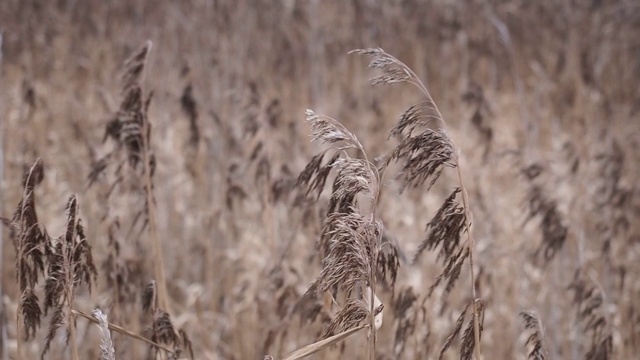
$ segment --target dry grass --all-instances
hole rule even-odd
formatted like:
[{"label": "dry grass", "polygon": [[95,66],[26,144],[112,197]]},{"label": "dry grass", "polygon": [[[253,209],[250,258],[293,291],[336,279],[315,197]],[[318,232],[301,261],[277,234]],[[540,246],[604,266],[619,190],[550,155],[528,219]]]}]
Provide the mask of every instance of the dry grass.
[{"label": "dry grass", "polygon": [[278,1],[262,4],[246,1],[153,2],[148,0],[104,2],[95,0],[46,2],[0,1],[0,196],[3,227],[1,261],[0,358],[205,359],[547,359],[627,359],[640,352],[639,267],[640,165],[640,93],[633,79],[640,77],[640,8],[630,2],[567,3],[554,1],[455,2],[447,1],[355,2]]}]

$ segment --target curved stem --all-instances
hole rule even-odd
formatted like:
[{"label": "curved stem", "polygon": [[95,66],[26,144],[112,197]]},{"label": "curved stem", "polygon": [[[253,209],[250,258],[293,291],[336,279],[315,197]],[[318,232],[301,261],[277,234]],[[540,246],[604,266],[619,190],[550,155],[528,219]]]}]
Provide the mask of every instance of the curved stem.
[{"label": "curved stem", "polygon": [[[468,194],[463,182],[460,166],[460,151],[453,141],[451,141],[454,148],[459,150],[455,160],[459,183],[462,194],[462,198],[465,215],[465,225],[467,236],[467,245],[469,253],[470,272],[474,312],[473,316],[474,320],[474,338],[475,342],[474,351],[477,360],[481,360],[480,341],[479,310],[475,285],[475,276],[473,266],[474,250],[475,246],[471,231],[471,213],[469,206]],[[428,90],[414,71],[401,61],[392,56],[387,54],[391,58],[409,74],[409,78],[407,82],[419,88],[427,98],[443,125],[447,125],[436,103]]]},{"label": "curved stem", "polygon": [[[170,313],[164,268],[162,245],[158,235],[156,210],[153,193],[153,188],[151,176],[150,161],[151,160],[149,155],[150,149],[149,139],[147,137],[149,133],[149,127],[146,109],[143,117],[142,136],[143,148],[144,174],[146,198],[149,220],[149,229],[154,251],[155,263],[155,272],[157,280],[158,292],[158,301],[161,308],[168,313]],[[147,43],[148,49],[144,62],[147,63],[152,46],[150,39]],[[145,66],[143,76],[145,75],[147,66]],[[140,83],[143,83],[144,78],[141,78]]]},{"label": "curved stem", "polygon": [[433,106],[438,116],[440,121],[446,126],[446,123],[438,107],[430,93],[424,84],[413,70],[401,61],[396,58],[392,56],[387,54],[389,56],[409,74],[411,80],[405,80],[409,83],[417,87],[426,96]]}]

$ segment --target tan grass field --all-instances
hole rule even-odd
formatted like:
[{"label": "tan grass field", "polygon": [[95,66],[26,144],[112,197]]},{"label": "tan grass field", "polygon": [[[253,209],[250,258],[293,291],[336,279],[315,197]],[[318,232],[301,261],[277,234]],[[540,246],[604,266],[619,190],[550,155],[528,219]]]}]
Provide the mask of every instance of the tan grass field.
[{"label": "tan grass field", "polygon": [[640,8],[634,1],[478,0],[321,1],[317,0],[71,1],[4,0],[0,2],[0,178],[1,251],[0,359],[302,359],[635,359],[640,351]]}]

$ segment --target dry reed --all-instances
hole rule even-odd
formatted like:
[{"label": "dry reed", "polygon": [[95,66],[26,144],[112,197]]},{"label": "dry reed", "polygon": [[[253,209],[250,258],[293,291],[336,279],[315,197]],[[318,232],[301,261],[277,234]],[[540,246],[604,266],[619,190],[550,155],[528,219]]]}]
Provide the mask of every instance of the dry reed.
[{"label": "dry reed", "polygon": [[[637,7],[627,2],[570,2],[508,0],[504,2],[329,2],[276,0],[267,4],[236,1],[156,3],[150,0],[29,2],[10,0],[0,2],[1,43],[0,126],[0,185],[4,241],[1,253],[0,359],[41,357],[50,324],[59,324],[44,358],[100,358],[104,331],[90,312],[97,307],[107,312],[114,358],[178,358],[255,359],[270,353],[274,358],[418,359],[443,357],[466,358],[480,352],[483,358],[633,358],[640,350],[638,263],[638,116],[640,63],[635,55],[639,37]],[[382,44],[386,48],[359,51],[370,57],[375,85],[390,85],[378,92],[359,85],[366,71],[344,53],[363,44]],[[87,239],[99,276],[95,278],[83,254],[78,268],[64,250]],[[76,237],[65,245],[68,215],[62,209],[71,194],[77,194]],[[307,106],[317,110],[313,123],[323,135],[311,146],[307,140],[307,125],[298,118]],[[21,179],[41,157],[42,178],[34,168],[31,185]],[[53,283],[54,278],[73,286],[60,292]],[[71,272],[49,264],[49,259],[66,263]],[[519,315],[521,309],[535,309],[536,316]],[[54,302],[47,305],[47,281]],[[155,46],[138,48],[149,37]],[[92,293],[83,284],[89,276]]]}]

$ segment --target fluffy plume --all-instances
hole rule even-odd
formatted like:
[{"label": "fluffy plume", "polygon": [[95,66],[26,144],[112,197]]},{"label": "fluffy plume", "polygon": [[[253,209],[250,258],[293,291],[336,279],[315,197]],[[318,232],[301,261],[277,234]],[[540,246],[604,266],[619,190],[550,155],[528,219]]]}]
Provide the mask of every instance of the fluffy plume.
[{"label": "fluffy plume", "polygon": [[333,189],[330,200],[329,207],[329,213],[336,211],[342,211],[346,209],[350,206],[356,206],[356,197],[361,194],[365,195],[373,204],[379,188],[377,177],[377,173],[375,173],[372,166],[366,160],[350,158],[341,158],[334,161],[332,166],[338,170],[333,185]]},{"label": "fluffy plume", "polygon": [[573,302],[576,307],[578,318],[582,325],[585,332],[590,335],[590,339],[589,348],[585,356],[586,360],[606,360],[613,359],[613,336],[610,321],[606,313],[605,305],[606,305],[603,291],[584,276],[580,270],[578,270],[572,282],[569,286],[569,290],[573,291]]},{"label": "fluffy plume", "polygon": [[426,231],[427,235],[420,245],[413,261],[416,262],[424,250],[433,250],[439,247],[438,259],[444,263],[445,267],[443,271],[429,289],[430,296],[436,287],[444,280],[446,280],[445,292],[447,293],[451,291],[461,272],[462,267],[465,261],[470,255],[470,249],[461,242],[462,233],[466,231],[465,216],[464,210],[455,197],[462,191],[456,188],[445,201],[434,217],[427,225]]},{"label": "fluffy plume", "polygon": [[529,350],[527,356],[529,360],[543,360],[547,359],[547,354],[544,342],[544,332],[540,321],[538,315],[530,311],[522,312],[520,314],[523,320],[525,328],[530,334],[527,339],[526,345]]},{"label": "fluffy plume", "polygon": [[149,311],[149,310],[153,311],[156,309],[157,305],[156,306],[157,299],[156,284],[155,280],[151,280],[147,285],[144,290],[142,294],[142,305],[144,313]]},{"label": "fluffy plume", "polygon": [[182,95],[180,101],[183,112],[187,115],[189,122],[190,135],[189,140],[189,144],[196,148],[200,140],[200,130],[198,124],[198,106],[194,97],[193,96],[193,88],[191,84],[190,84],[185,87]]},{"label": "fluffy plume", "polygon": [[38,328],[40,327],[42,312],[38,302],[39,300],[37,296],[32,289],[25,289],[23,292],[20,302],[20,307],[22,314],[24,325],[24,335],[27,340],[34,337]]},{"label": "fluffy plume", "polygon": [[333,144],[340,143],[340,148],[343,149],[359,147],[359,143],[355,135],[348,130],[336,120],[325,116],[318,115],[311,110],[307,109],[306,112],[306,119],[311,125],[311,133],[313,142],[320,140],[321,142]]},{"label": "fluffy plume", "polygon": [[393,290],[397,278],[398,270],[400,266],[400,255],[398,247],[396,243],[390,239],[390,237],[383,233],[382,242],[377,260],[377,268],[378,272],[377,276],[379,281],[383,281],[385,286],[390,289]]},{"label": "fluffy plume", "polygon": [[348,293],[352,291],[357,283],[368,283],[372,264],[371,258],[375,250],[375,246],[381,235],[382,222],[366,219],[356,211],[347,214],[341,213],[333,213],[326,219],[322,235],[328,239],[328,252],[323,261],[323,270],[312,288],[322,291],[327,291],[337,286]]},{"label": "fluffy plume", "polygon": [[40,326],[42,311],[38,302],[38,297],[35,293],[35,289],[40,277],[44,274],[45,264],[45,248],[49,241],[49,236],[44,226],[39,222],[36,210],[35,191],[37,187],[44,179],[44,167],[42,159],[37,159],[33,165],[25,170],[22,179],[22,184],[24,188],[23,195],[11,218],[1,218],[2,223],[9,227],[9,236],[16,248],[16,277],[21,293],[19,304],[19,310],[24,326],[24,336],[26,341],[35,336],[36,330]]},{"label": "fluffy plume", "polygon": [[403,189],[410,187],[417,187],[422,185],[428,181],[428,191],[438,179],[444,166],[454,167],[456,165],[452,161],[453,147],[444,129],[439,129],[435,130],[427,129],[419,135],[404,137],[388,158],[384,166],[387,166],[393,159],[402,163],[402,168],[399,176],[403,184]]},{"label": "fluffy plume", "polygon": [[307,197],[311,192],[316,192],[316,201],[324,189],[327,179],[333,167],[333,164],[339,159],[339,153],[337,153],[324,165],[321,164],[326,153],[323,153],[313,156],[311,160],[300,174],[297,180],[297,186],[305,187]]},{"label": "fluffy plume", "polygon": [[[79,207],[77,197],[73,194],[67,203],[67,220],[64,233],[49,244],[47,254],[48,269],[45,289],[44,314],[53,309],[53,314],[45,341],[42,356],[47,352],[58,328],[65,324],[69,332],[73,335],[75,325],[73,316],[71,312],[74,301],[74,293],[77,286],[86,285],[91,291],[91,285],[97,275],[96,269],[92,259],[91,248],[85,235],[79,214]],[[71,346],[75,348],[73,336],[69,336],[68,341],[72,342]]]},{"label": "fluffy plume", "polygon": [[356,299],[349,299],[347,303],[342,310],[337,313],[334,320],[329,325],[322,337],[326,338],[357,326],[366,320],[369,314],[368,304],[363,301]]},{"label": "fluffy plume", "polygon": [[[115,145],[114,149],[94,164],[89,176],[90,185],[97,181],[100,176],[113,162],[116,158],[120,158],[120,152],[124,149],[124,155],[128,160],[128,164],[136,170],[144,158],[144,141],[149,142],[150,126],[147,122],[147,114],[151,99],[151,94],[144,98],[141,82],[147,54],[151,47],[151,43],[147,43],[143,48],[125,63],[125,71],[123,77],[122,98],[119,109],[113,117],[106,125],[105,132],[103,140],[112,139]],[[121,178],[122,164],[120,163],[115,165],[117,177]],[[152,172],[155,167],[155,157],[150,153],[150,160]],[[146,124],[147,134],[142,134]]]},{"label": "fluffy plume", "polygon": [[476,305],[468,304],[458,318],[454,329],[447,338],[440,352],[439,359],[442,360],[445,353],[451,345],[456,337],[457,337],[462,333],[460,348],[460,360],[469,360],[473,357],[473,353],[475,348],[474,327],[474,314],[472,311],[465,330],[462,332],[462,330],[469,307],[478,306],[478,311],[480,334],[482,331],[484,316],[484,309],[482,301],[476,300]]},{"label": "fluffy plume", "polygon": [[95,309],[92,313],[93,317],[98,321],[97,327],[101,330],[101,343],[100,348],[101,352],[100,359],[103,360],[115,360],[115,352],[107,319],[107,315],[103,313],[100,309]]},{"label": "fluffy plume", "polygon": [[427,225],[426,229],[427,235],[420,245],[414,259],[414,263],[425,249],[432,250],[440,246],[440,250],[438,256],[439,259],[445,259],[450,258],[461,244],[461,235],[464,230],[465,217],[464,210],[455,197],[460,193],[460,189],[455,189],[448,197],[432,219]]},{"label": "fluffy plume", "polygon": [[382,75],[377,76],[370,79],[371,85],[384,84],[391,84],[408,81],[413,77],[412,71],[405,65],[394,57],[388,54],[379,48],[369,48],[367,49],[359,49],[349,52],[355,54],[368,56],[372,58],[369,67],[374,69],[378,69],[382,71]]},{"label": "fluffy plume", "polygon": [[157,309],[154,315],[154,319],[153,323],[152,330],[151,340],[158,343],[171,344],[175,346],[179,346],[180,342],[180,337],[176,332],[170,318],[169,314],[161,310]]},{"label": "fluffy plume", "polygon": [[532,185],[527,196],[528,198],[528,211],[527,222],[536,217],[540,218],[540,226],[542,233],[542,242],[533,255],[537,257],[541,255],[546,262],[550,261],[563,246],[567,237],[568,229],[564,224],[564,220],[557,207],[556,201],[548,198],[543,189],[540,185]]}]

